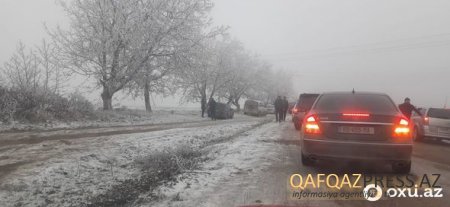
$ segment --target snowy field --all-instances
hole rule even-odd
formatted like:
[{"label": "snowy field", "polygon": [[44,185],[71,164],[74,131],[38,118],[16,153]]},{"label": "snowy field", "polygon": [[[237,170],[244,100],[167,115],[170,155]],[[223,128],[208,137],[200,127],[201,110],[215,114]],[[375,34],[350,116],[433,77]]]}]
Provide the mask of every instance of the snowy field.
[{"label": "snowy field", "polygon": [[0,121],[0,132],[5,131],[16,131],[39,130],[71,129],[94,127],[128,126],[129,125],[142,125],[155,124],[179,122],[186,122],[199,121],[204,120],[199,116],[200,111],[193,108],[160,108],[148,114],[145,110],[134,110],[126,109],[128,110],[109,112],[99,111],[95,112],[99,119],[93,120],[89,120],[69,122],[55,121],[49,121],[46,123],[32,124],[28,123],[24,123],[2,124]]}]

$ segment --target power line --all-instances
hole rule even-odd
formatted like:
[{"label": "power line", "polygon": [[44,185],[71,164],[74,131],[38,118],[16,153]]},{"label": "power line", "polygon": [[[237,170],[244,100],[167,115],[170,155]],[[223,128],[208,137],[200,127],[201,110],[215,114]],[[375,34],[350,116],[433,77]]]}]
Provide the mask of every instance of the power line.
[{"label": "power line", "polygon": [[450,40],[445,41],[441,41],[427,42],[408,44],[391,46],[383,46],[371,48],[362,48],[350,50],[334,51],[322,51],[322,53],[317,52],[308,54],[306,53],[300,53],[289,55],[279,58],[266,58],[273,61],[307,60],[309,59],[322,58],[327,58],[345,55],[352,55],[357,54],[355,55],[365,54],[385,52],[396,51],[415,49],[427,48],[440,47],[445,47],[450,46]]},{"label": "power line", "polygon": [[422,36],[410,38],[406,38],[393,40],[383,41],[371,43],[356,45],[343,46],[317,50],[312,50],[299,52],[283,53],[282,53],[263,55],[265,57],[275,56],[284,55],[294,55],[298,54],[311,53],[327,51],[348,49],[359,48],[367,46],[376,46],[388,43],[396,43],[414,40],[420,40],[426,38],[427,40],[433,37],[447,36],[450,37],[450,33],[438,33],[440,34],[435,34]]}]

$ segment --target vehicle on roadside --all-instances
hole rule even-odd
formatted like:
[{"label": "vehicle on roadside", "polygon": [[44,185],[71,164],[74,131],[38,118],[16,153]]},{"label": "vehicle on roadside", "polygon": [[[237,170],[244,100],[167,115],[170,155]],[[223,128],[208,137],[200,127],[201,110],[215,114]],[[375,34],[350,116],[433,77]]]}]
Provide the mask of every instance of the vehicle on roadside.
[{"label": "vehicle on roadside", "polygon": [[450,109],[436,108],[422,108],[418,110],[424,115],[421,116],[414,112],[411,119],[414,123],[413,136],[414,141],[420,141],[426,138],[434,138],[440,140],[445,139],[450,140]]},{"label": "vehicle on roadside", "polygon": [[302,93],[304,94],[300,94],[299,99],[291,110],[292,120],[294,124],[295,128],[295,129],[300,130],[304,117],[311,108],[314,103],[319,95],[320,94],[314,94]]},{"label": "vehicle on roadside", "polygon": [[216,111],[215,116],[216,114],[216,119],[233,119],[234,117],[234,111],[229,104],[221,103],[216,103]]},{"label": "vehicle on roadside", "polygon": [[259,107],[261,110],[262,111],[266,113],[264,114],[275,114],[275,108],[273,104],[265,104],[261,103]]},{"label": "vehicle on roadside", "polygon": [[273,113],[273,109],[270,109],[264,106],[261,102],[253,100],[247,100],[244,105],[244,109],[243,111],[245,115],[256,116],[264,116],[268,114],[269,113]]},{"label": "vehicle on roadside", "polygon": [[341,92],[325,93],[320,95],[304,119],[301,132],[301,155],[302,163],[306,166],[313,165],[316,161],[321,159],[344,160],[377,161],[389,162],[396,173],[409,173],[411,168],[411,158],[413,142],[411,133],[412,129],[412,124],[400,111],[396,105],[388,95],[381,93],[357,92]]}]

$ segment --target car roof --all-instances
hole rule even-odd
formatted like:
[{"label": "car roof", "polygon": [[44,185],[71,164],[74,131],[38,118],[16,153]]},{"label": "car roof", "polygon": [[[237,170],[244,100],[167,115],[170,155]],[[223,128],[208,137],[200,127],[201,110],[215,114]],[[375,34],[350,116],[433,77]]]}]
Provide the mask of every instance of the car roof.
[{"label": "car roof", "polygon": [[383,95],[387,96],[387,94],[386,93],[374,92],[357,91],[356,92],[348,91],[338,91],[336,92],[326,92],[321,94],[324,95],[343,95],[347,94],[364,95]]}]

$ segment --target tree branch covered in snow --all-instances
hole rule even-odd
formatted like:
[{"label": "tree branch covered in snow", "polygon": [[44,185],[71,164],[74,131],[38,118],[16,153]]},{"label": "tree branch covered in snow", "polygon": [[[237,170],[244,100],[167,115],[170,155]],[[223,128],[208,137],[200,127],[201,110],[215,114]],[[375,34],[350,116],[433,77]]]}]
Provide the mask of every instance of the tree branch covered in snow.
[{"label": "tree branch covered in snow", "polygon": [[224,99],[229,104],[234,104],[239,111],[240,109],[240,100],[245,97],[268,102],[273,100],[278,95],[288,95],[291,91],[291,81],[289,77],[280,72],[275,73],[269,64],[260,59],[246,50],[239,41],[230,39],[226,37],[208,39],[184,57],[183,62],[185,69],[178,72],[177,85],[181,88],[184,99],[188,101],[200,101],[202,109],[204,107],[208,98]]},{"label": "tree branch covered in snow", "polygon": [[152,72],[155,68],[150,67],[155,59],[174,55],[178,49],[184,46],[210,23],[206,15],[212,6],[211,1],[201,0],[188,0],[184,1],[174,0],[131,0],[127,1],[115,0],[77,0],[68,5],[62,4],[69,17],[71,24],[69,29],[65,30],[60,28],[50,32],[58,47],[63,62],[66,67],[77,73],[95,78],[102,89],[103,108],[107,110],[112,109],[112,98],[114,94],[128,86],[133,80],[137,80],[143,77],[145,81],[140,80],[136,82],[141,86],[148,83]]},{"label": "tree branch covered in snow", "polygon": [[63,86],[63,82],[67,79],[67,74],[64,74],[59,67],[54,54],[54,45],[50,44],[44,40],[43,40],[41,45],[40,45],[35,48],[28,48],[22,43],[20,41],[15,52],[11,57],[10,60],[4,63],[2,70],[10,86],[16,90],[31,92],[41,91],[45,93],[59,93]]}]

